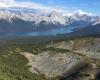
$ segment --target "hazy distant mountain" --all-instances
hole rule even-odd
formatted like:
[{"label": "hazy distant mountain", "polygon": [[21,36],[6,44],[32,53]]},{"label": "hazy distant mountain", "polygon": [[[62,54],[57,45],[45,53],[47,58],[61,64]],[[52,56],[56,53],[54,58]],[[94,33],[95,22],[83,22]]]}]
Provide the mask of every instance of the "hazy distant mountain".
[{"label": "hazy distant mountain", "polygon": [[14,8],[8,8],[10,9],[1,8],[0,11],[0,33],[4,34],[5,33],[9,34],[10,33],[26,32],[34,32],[47,31],[52,29],[56,29],[68,27],[79,27],[79,28],[87,26],[95,23],[99,21],[100,21],[100,18],[97,16],[91,15],[87,13],[82,13],[78,11],[71,13],[66,13],[62,14],[62,13],[56,11],[48,12],[42,13],[44,12],[39,13],[38,11],[38,13],[33,10],[24,9],[16,8],[18,9]]},{"label": "hazy distant mountain", "polygon": [[80,28],[74,29],[72,33],[66,34],[70,37],[79,37],[90,36],[94,37],[92,36],[96,37],[100,37],[100,23],[96,24],[94,24],[87,26],[83,28]]}]

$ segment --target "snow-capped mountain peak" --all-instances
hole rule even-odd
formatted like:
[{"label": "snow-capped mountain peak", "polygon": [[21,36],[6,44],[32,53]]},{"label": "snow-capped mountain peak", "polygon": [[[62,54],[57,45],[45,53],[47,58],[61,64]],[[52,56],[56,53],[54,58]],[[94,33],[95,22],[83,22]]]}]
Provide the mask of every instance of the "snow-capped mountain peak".
[{"label": "snow-capped mountain peak", "polygon": [[49,17],[51,18],[53,22],[60,22],[58,23],[62,24],[66,25],[66,21],[64,16],[60,13],[56,11],[53,11],[51,12]]},{"label": "snow-capped mountain peak", "polygon": [[51,23],[56,25],[57,24],[63,25],[66,26],[73,23],[74,22],[79,21],[84,22],[84,21],[89,23],[89,24],[91,23],[98,22],[99,18],[98,16],[95,16],[90,13],[83,12],[80,10],[72,12],[73,13],[69,12],[63,13],[64,12],[59,12],[55,10],[54,10],[50,12],[45,12],[47,13],[43,12],[39,13],[41,12],[34,12],[34,9],[29,10],[29,9],[24,8],[18,9],[20,8],[5,8],[7,9],[3,8],[5,9],[0,9],[0,19],[3,19],[9,22],[13,23],[13,19],[20,19],[27,22],[30,21],[28,22],[33,22],[33,24],[37,25],[41,23],[39,22],[45,21],[46,24],[50,24]]},{"label": "snow-capped mountain peak", "polygon": [[59,13],[55,11],[54,11],[50,13],[47,13],[52,16],[48,16],[43,13],[43,15],[42,15],[38,13],[34,13],[28,12],[26,13],[22,11],[18,11],[17,13],[17,11],[9,10],[0,10],[0,19],[4,19],[8,21],[8,19],[11,23],[13,21],[10,21],[14,18],[18,18],[24,20],[24,21],[28,21],[35,22],[35,24],[39,24],[41,21],[46,21],[44,22],[50,23],[57,24],[55,23],[64,24],[65,26],[65,22],[66,22],[63,16]]}]

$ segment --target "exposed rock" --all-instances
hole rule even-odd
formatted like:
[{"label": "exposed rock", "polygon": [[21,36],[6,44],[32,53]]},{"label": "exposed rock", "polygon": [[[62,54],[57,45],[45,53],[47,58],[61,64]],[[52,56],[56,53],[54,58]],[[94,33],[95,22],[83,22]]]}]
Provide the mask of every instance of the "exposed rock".
[{"label": "exposed rock", "polygon": [[56,42],[51,42],[51,44],[46,45],[46,47],[37,54],[39,55],[35,55],[27,53],[23,53],[23,54],[29,61],[29,65],[33,66],[29,69],[32,73],[40,74],[44,74],[47,77],[57,77],[64,78],[61,80],[98,80],[100,79],[99,75],[100,75],[100,57],[100,38],[82,38],[68,41],[61,41],[54,43]]},{"label": "exposed rock", "polygon": [[63,41],[55,43],[51,45],[47,45],[47,47],[51,47],[63,49],[67,49],[72,51],[75,52],[79,53],[83,55],[85,55],[92,58],[100,59],[100,38],[79,38],[81,39],[77,39],[68,41]]},{"label": "exposed rock", "polygon": [[[33,64],[32,65],[32,66],[29,70],[33,73],[39,74],[43,74],[47,77],[66,77],[74,73],[84,65],[84,59],[82,59],[79,55],[71,53],[72,52],[61,53],[57,53],[50,51],[43,51],[43,52],[37,55],[34,55],[33,57],[33,61],[29,63]],[[26,56],[26,53],[25,54]]]}]

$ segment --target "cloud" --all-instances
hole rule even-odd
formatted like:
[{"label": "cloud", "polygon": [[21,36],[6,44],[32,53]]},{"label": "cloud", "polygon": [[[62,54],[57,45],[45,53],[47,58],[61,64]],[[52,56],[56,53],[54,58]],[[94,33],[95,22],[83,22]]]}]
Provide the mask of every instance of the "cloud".
[{"label": "cloud", "polygon": [[26,2],[20,2],[13,0],[0,0],[0,4],[3,4],[1,5],[0,6],[3,7],[19,7],[17,6],[22,7],[26,7],[26,6],[30,4],[28,2],[26,5]]},{"label": "cloud", "polygon": [[0,0],[0,7],[6,7],[4,8],[14,7],[18,7],[29,8],[42,9],[47,9],[47,7],[43,5],[38,3],[28,2],[23,1],[21,2],[13,0]]},{"label": "cloud", "polygon": [[0,3],[4,3],[7,4],[12,3],[16,0],[0,0]]},{"label": "cloud", "polygon": [[81,10],[77,10],[78,13],[83,14],[87,14],[91,16],[91,15],[95,15],[93,14],[88,12],[84,12]]},{"label": "cloud", "polygon": [[[23,0],[19,1],[15,0],[0,0],[0,7],[9,8],[13,7],[17,7],[20,8],[18,7],[22,8],[26,8],[33,9],[37,11],[38,11],[42,12],[40,11],[45,12],[57,11],[63,13],[63,14],[68,13],[70,12],[70,14],[72,10],[73,12],[75,9],[74,10],[70,8],[67,8],[59,6],[55,5],[57,6],[53,5],[49,6],[51,5],[47,6],[49,5],[44,5],[40,3],[36,3],[31,1],[32,0],[25,0],[27,1]],[[84,13],[86,12],[80,11],[78,12]],[[52,3],[53,0],[51,0],[51,4],[53,4],[53,1]]]},{"label": "cloud", "polygon": [[60,12],[64,12],[64,11],[61,7],[57,6],[52,6],[52,7],[47,5],[47,6],[40,3],[37,3],[29,1],[23,1],[23,0],[19,2],[20,1],[12,0],[0,0],[0,7],[10,8],[13,7],[18,7],[25,8],[34,9],[38,11],[48,12],[51,11],[56,10]]},{"label": "cloud", "polygon": [[12,0],[0,0],[0,7],[8,7],[14,3],[16,1]]}]

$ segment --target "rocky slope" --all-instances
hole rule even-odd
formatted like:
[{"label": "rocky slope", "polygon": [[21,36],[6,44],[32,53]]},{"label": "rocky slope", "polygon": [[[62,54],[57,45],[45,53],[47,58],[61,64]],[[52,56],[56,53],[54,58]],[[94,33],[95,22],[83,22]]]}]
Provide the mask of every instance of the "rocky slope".
[{"label": "rocky slope", "polygon": [[38,53],[38,50],[33,52],[33,53],[36,52],[39,54],[35,55],[25,52],[20,53],[25,56],[29,61],[28,65],[29,65],[32,67],[28,69],[33,73],[39,74],[43,74],[47,77],[58,77],[62,80],[99,80],[100,70],[100,43],[100,38],[80,38],[72,40],[67,41],[67,40],[53,42],[43,47],[42,45],[42,50],[38,49],[40,50]]},{"label": "rocky slope", "polygon": [[[72,78],[69,80],[73,80],[71,79],[76,80],[82,80],[80,79],[85,80],[99,80],[100,79],[100,78],[98,77],[96,76],[99,75],[100,75],[100,64],[99,66],[100,60],[100,43],[99,45],[100,41],[100,38],[82,38],[73,40],[68,41],[64,41],[55,43],[52,42],[52,44],[46,46],[49,47],[53,47],[59,49],[59,48],[62,49],[67,49],[86,58],[86,62],[88,62],[88,64],[87,64],[88,66],[84,66],[79,72],[75,77],[74,75],[74,79]],[[81,74],[81,78],[80,76]],[[97,78],[99,78],[99,79],[97,79]]]},{"label": "rocky slope", "polygon": [[52,45],[47,45],[47,47],[53,47],[63,49],[67,49],[72,51],[77,52],[83,55],[85,55],[91,57],[100,59],[100,39],[98,38],[87,38],[83,39],[85,38],[81,39],[82,38],[68,41],[63,41],[56,43],[50,44]]},{"label": "rocky slope", "polygon": [[[64,77],[62,76],[67,77],[71,74],[74,73],[75,73],[76,70],[80,68],[84,65],[84,60],[81,59],[81,56],[79,56],[75,54],[68,52],[64,53],[60,53],[59,51],[59,53],[50,51],[46,51],[42,52],[42,53],[38,55],[34,55],[33,59],[30,64],[32,67],[31,69],[30,67],[30,71],[33,73],[40,74],[40,73],[46,75],[48,77],[56,77],[60,76],[58,77]],[[25,53],[21,53],[24,55],[25,55]],[[26,55],[28,55],[27,53]]]}]

